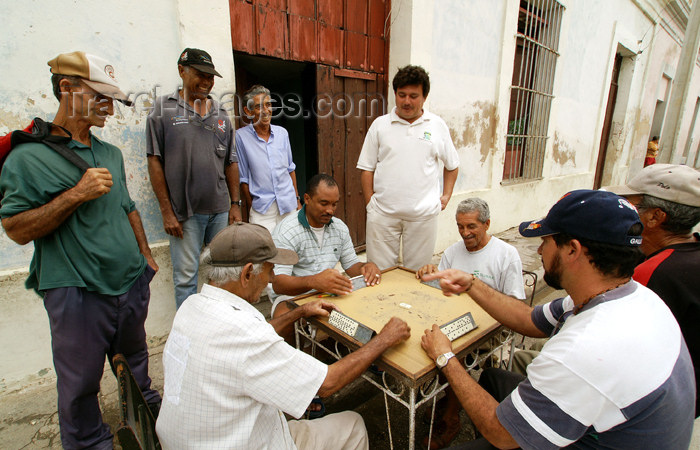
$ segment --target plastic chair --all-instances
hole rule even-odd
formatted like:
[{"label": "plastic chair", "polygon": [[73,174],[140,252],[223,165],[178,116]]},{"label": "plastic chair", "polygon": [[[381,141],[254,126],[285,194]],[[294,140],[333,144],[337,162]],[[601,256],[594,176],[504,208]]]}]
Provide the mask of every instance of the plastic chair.
[{"label": "plastic chair", "polygon": [[125,357],[121,354],[116,354],[112,361],[118,382],[119,404],[120,422],[116,431],[119,442],[124,450],[160,450],[161,446],[157,437],[155,427],[156,422],[133,376]]}]

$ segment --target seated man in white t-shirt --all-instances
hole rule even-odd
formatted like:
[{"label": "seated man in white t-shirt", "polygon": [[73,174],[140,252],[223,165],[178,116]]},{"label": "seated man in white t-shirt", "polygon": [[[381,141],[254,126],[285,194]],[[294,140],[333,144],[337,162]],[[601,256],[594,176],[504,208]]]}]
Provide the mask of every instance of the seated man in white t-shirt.
[{"label": "seated man in white t-shirt", "polygon": [[[428,264],[419,269],[416,275],[419,279],[426,274],[453,268],[472,274],[486,284],[498,291],[518,299],[525,299],[521,259],[515,247],[487,233],[490,223],[490,211],[487,203],[479,198],[469,198],[462,201],[457,207],[456,218],[458,229],[462,239],[445,250],[438,266]],[[459,413],[461,406],[453,391],[448,388],[446,392],[446,402],[444,406],[444,414],[438,428],[436,436],[432,439],[431,448],[440,448],[449,444],[459,432]]]},{"label": "seated man in white t-shirt", "polygon": [[525,299],[522,271],[522,263],[519,255],[515,247],[487,233],[490,225],[490,213],[488,204],[484,200],[475,197],[463,200],[457,207],[456,218],[458,229],[462,239],[445,250],[441,259],[439,266],[428,264],[419,269],[416,275],[418,279],[426,274],[453,268],[471,273],[489,286],[501,292],[518,299]]}]

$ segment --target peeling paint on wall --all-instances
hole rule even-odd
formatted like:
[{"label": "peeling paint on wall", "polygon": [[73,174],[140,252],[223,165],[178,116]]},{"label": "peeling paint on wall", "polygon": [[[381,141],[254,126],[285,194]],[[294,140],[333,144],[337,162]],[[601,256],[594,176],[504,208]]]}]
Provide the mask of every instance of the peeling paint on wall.
[{"label": "peeling paint on wall", "polygon": [[576,163],[575,158],[576,154],[574,149],[569,143],[565,141],[560,137],[559,133],[555,131],[553,143],[552,148],[552,158],[558,165],[564,166],[569,163],[576,167]]},{"label": "peeling paint on wall", "polygon": [[460,132],[450,127],[450,133],[453,141],[456,147],[465,147],[478,142],[480,153],[480,163],[484,164],[489,154],[495,150],[496,132],[496,125],[498,120],[498,116],[496,110],[496,105],[490,102],[481,101],[473,104],[475,111],[472,115],[468,116],[464,119],[464,129]]}]

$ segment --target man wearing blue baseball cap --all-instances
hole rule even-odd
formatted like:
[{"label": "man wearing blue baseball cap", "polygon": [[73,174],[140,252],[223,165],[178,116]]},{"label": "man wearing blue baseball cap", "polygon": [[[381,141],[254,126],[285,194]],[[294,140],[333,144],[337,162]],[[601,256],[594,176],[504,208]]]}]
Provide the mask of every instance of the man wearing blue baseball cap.
[{"label": "man wearing blue baseball cap", "polygon": [[534,308],[494,290],[472,275],[453,269],[425,276],[425,280],[440,279],[445,296],[465,291],[493,317],[516,332],[533,337],[551,337],[540,353],[527,368],[527,377],[499,369],[485,369],[477,384],[453,356],[450,342],[436,324],[422,336],[422,347],[443,372],[482,437],[456,448],[504,448],[543,449],[565,447],[612,448],[688,448],[693,427],[695,387],[692,363],[680,329],[669,309],[655,293],[631,279],[635,267],[642,257],[640,249],[642,225],[636,210],[627,200],[610,192],[578,190],[568,193],[555,204],[544,219],[521,223],[519,232],[526,237],[539,237],[543,240],[538,252],[542,257],[546,282],[553,287],[566,290],[568,296]]}]

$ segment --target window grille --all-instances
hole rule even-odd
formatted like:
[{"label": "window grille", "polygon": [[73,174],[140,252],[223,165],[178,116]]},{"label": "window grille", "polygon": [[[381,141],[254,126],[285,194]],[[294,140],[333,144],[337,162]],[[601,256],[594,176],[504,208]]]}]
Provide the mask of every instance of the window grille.
[{"label": "window grille", "polygon": [[564,7],[555,0],[521,0],[516,38],[516,48],[511,92],[503,176],[503,182],[515,182],[541,178],[553,93],[553,87],[558,51],[561,21]]}]

